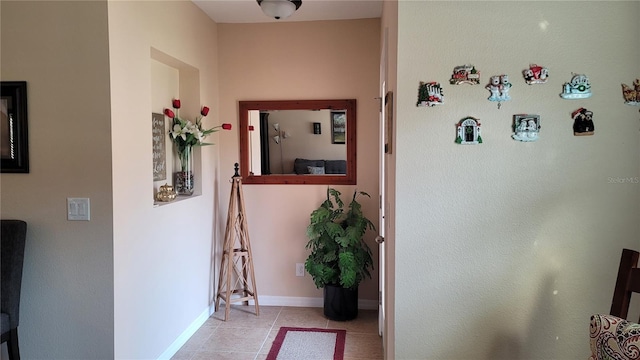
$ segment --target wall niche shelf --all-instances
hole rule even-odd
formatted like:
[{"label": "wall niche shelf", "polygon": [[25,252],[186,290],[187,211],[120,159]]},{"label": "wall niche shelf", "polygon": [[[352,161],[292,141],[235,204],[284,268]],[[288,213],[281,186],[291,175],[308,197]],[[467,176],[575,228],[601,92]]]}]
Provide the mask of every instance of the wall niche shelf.
[{"label": "wall niche shelf", "polygon": [[[153,114],[163,114],[165,108],[172,109],[172,99],[181,99],[180,117],[186,119],[195,119],[200,113],[200,88],[199,69],[155,48],[150,48],[150,83],[151,103],[150,120]],[[193,153],[194,192],[191,196],[183,195],[178,195],[175,200],[168,202],[157,201],[156,196],[160,187],[166,184],[175,186],[174,172],[179,166],[179,161],[172,141],[168,134],[173,125],[171,119],[164,115],[164,130],[159,132],[156,124],[156,130],[153,135],[156,145],[164,139],[164,176],[163,180],[157,173],[158,159],[154,159],[154,165],[150,167],[150,171],[154,172],[153,181],[153,207],[160,207],[197,197],[202,194],[202,160],[200,148],[195,147]],[[155,157],[160,156],[160,152],[156,152]]]}]

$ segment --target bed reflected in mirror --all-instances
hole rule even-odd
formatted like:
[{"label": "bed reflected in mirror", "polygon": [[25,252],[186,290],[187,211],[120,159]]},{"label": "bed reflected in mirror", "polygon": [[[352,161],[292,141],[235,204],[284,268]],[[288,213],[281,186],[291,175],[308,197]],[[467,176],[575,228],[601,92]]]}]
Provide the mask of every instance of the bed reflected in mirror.
[{"label": "bed reflected in mirror", "polygon": [[239,117],[241,156],[241,173],[244,184],[356,184],[356,101],[352,99],[346,100],[306,100],[284,101],[239,101]]}]

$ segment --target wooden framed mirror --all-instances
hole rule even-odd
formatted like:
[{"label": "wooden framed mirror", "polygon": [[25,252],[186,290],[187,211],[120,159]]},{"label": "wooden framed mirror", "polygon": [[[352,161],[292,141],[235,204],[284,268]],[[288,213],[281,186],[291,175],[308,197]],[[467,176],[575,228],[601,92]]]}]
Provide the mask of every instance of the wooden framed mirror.
[{"label": "wooden framed mirror", "polygon": [[240,169],[244,184],[305,184],[356,185],[356,99],[351,99],[333,100],[239,101]]}]

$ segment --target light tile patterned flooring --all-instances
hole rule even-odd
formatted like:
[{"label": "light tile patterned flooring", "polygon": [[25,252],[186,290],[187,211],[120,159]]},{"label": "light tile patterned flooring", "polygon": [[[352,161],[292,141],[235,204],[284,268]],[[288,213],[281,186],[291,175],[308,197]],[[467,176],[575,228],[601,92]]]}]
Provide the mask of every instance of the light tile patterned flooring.
[{"label": "light tile patterned flooring", "polygon": [[310,327],[342,329],[346,330],[345,360],[352,360],[361,359],[372,360],[383,359],[382,339],[378,334],[378,313],[374,310],[359,310],[358,318],[352,321],[338,322],[329,320],[324,317],[322,308],[260,306],[260,315],[256,316],[254,312],[254,306],[233,305],[228,320],[224,321],[224,308],[212,315],[171,359],[176,360],[265,360],[280,327]]}]

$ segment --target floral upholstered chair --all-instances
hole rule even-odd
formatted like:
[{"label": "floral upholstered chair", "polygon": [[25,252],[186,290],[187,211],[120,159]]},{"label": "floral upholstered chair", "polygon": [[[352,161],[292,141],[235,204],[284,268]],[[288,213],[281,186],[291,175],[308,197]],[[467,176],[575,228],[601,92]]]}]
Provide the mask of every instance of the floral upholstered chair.
[{"label": "floral upholstered chair", "polygon": [[626,320],[632,293],[640,293],[640,267],[639,269],[640,252],[628,249],[623,249],[622,253],[610,311],[610,315],[596,314],[591,317],[590,330],[590,339],[591,355],[590,360],[640,360],[640,324],[632,322]]},{"label": "floral upholstered chair", "polygon": [[640,324],[631,322],[611,315],[596,314],[591,317],[590,332],[590,339],[591,355],[589,360],[635,360],[640,359]]}]

